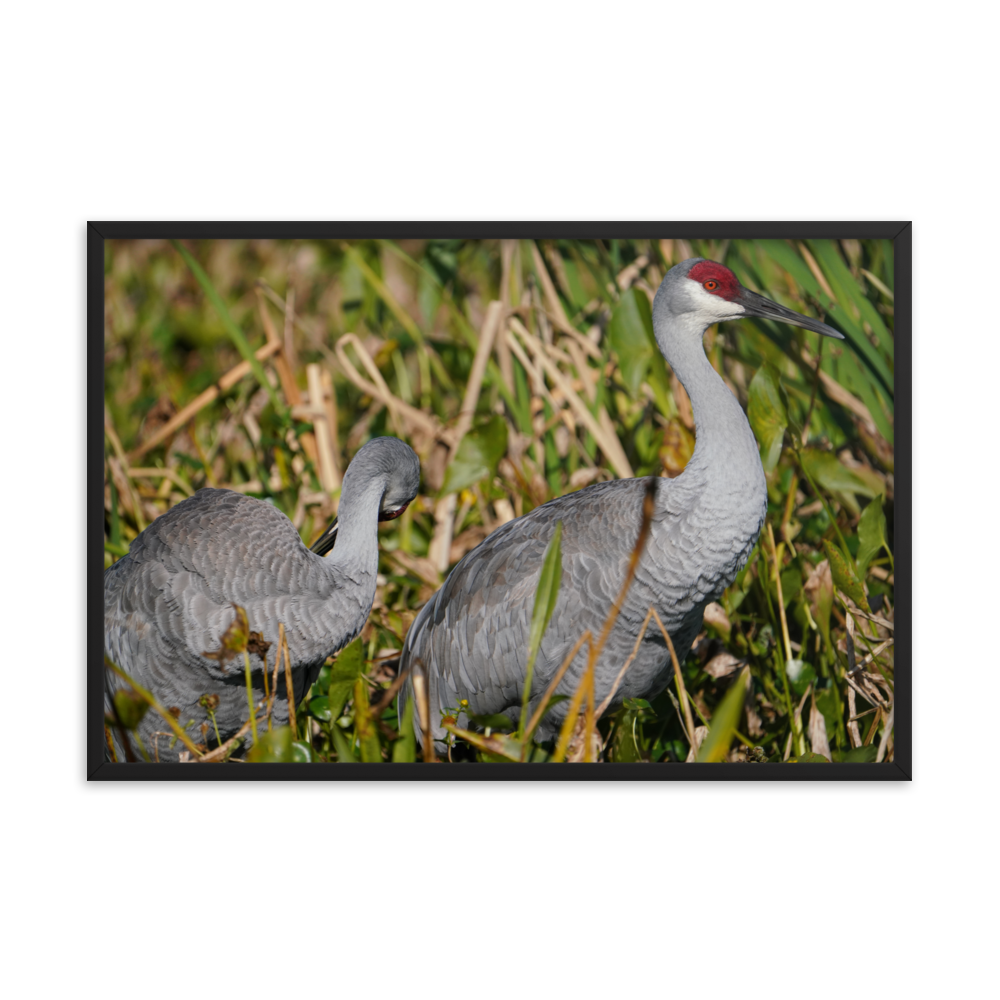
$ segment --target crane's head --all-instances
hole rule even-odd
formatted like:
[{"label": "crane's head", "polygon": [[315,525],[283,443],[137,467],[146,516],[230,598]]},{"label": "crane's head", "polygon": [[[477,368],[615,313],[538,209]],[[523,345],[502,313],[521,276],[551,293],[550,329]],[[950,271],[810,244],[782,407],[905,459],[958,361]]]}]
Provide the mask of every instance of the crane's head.
[{"label": "crane's head", "polygon": [[[419,488],[420,474],[419,459],[410,447],[394,437],[379,437],[371,440],[360,449],[345,472],[342,497],[350,490],[366,493],[375,502],[369,491],[373,489],[379,491],[378,521],[385,521],[399,517],[416,496]],[[334,548],[339,530],[339,523],[336,517],[326,530],[309,548],[318,555],[324,556]]]},{"label": "crane's head", "polygon": [[837,339],[844,339],[841,333],[816,319],[799,314],[743,287],[732,271],[723,265],[700,258],[693,258],[674,266],[663,280],[654,300],[654,316],[661,316],[666,319],[684,316],[702,324],[703,329],[716,322],[747,317],[760,317],[797,326]]},{"label": "crane's head", "polygon": [[420,477],[420,465],[418,457],[409,446],[395,438],[385,437],[374,439],[368,443],[362,451],[375,445],[378,449],[378,455],[374,456],[386,475],[386,488],[381,501],[378,520],[382,521],[391,520],[401,516],[418,493]]}]

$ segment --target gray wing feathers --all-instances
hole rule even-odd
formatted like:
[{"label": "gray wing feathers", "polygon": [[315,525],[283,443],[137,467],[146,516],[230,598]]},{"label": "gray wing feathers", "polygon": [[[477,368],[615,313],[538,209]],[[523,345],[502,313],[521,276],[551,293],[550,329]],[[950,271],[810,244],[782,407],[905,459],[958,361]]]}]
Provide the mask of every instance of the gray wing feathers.
[{"label": "gray wing feathers", "polygon": [[[180,706],[183,718],[205,719],[196,702],[207,691],[223,692],[217,719],[224,734],[235,732],[247,718],[242,656],[223,665],[202,655],[220,648],[220,638],[234,617],[233,602],[245,608],[251,630],[260,632],[272,644],[267,659],[272,670],[277,652],[278,622],[284,623],[295,672],[296,698],[300,696],[322,662],[361,629],[372,600],[340,586],[325,560],[307,550],[287,516],[268,504],[231,491],[204,489],[158,518],[133,543],[129,554],[105,571],[105,642],[107,655],[140,683],[153,689],[163,704]],[[256,684],[261,685],[262,657],[250,657]],[[150,713],[144,721],[144,735],[164,725]],[[287,718],[287,704],[276,704],[278,721]]]},{"label": "gray wing feathers", "polygon": [[[605,487],[616,486],[615,500],[625,491],[641,502],[646,481],[622,481],[575,493],[543,506],[497,530],[460,563],[417,618],[406,640],[406,658],[429,664],[431,688],[436,687],[440,708],[456,707],[464,697],[475,714],[494,714],[520,704],[531,618],[544,553],[559,520],[564,522],[562,541],[563,578],[558,601],[536,662],[533,692],[539,696],[574,643],[599,615],[605,615],[621,584],[629,554],[639,530],[639,504],[605,504]],[[569,671],[564,686],[581,672],[586,655],[581,653]],[[613,548],[616,554],[599,559],[594,552]]]},{"label": "gray wing feathers", "polygon": [[[532,708],[579,637],[589,628],[596,639],[624,580],[628,561],[638,535],[645,478],[599,484],[549,503],[497,530],[461,561],[414,622],[404,647],[403,665],[419,660],[428,672],[432,711],[456,708],[463,697],[474,714],[519,713],[531,618],[544,552],[559,519],[563,521],[562,551],[563,575],[559,598],[535,665]],[[597,666],[597,698],[602,699],[632,648],[648,608],[656,607],[681,657],[685,655],[700,626],[704,606],[728,584],[751,550],[763,513],[757,501],[731,535],[719,535],[715,504],[680,481],[657,480],[657,508],[650,538],[618,620]],[[665,642],[654,623],[616,698],[659,693],[672,671]],[[561,694],[575,690],[587,662],[586,644],[574,660],[558,689]],[[554,735],[565,711],[565,703],[552,709],[538,732],[543,739]],[[435,737],[443,736],[434,715]],[[732,521],[732,500],[726,515]]]}]

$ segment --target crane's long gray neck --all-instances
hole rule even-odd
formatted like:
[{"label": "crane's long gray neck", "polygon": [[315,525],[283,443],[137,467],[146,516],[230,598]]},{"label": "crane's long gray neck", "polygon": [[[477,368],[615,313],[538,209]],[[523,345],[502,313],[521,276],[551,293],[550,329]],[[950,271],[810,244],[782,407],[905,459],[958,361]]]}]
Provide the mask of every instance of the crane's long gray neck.
[{"label": "crane's long gray neck", "polygon": [[708,326],[693,314],[674,315],[667,312],[655,318],[654,325],[657,341],[664,356],[688,394],[691,401],[696,428],[696,444],[694,453],[682,476],[701,475],[711,479],[763,478],[757,444],[746,417],[738,401],[708,360],[703,345],[703,337]]},{"label": "crane's long gray neck", "polygon": [[338,527],[336,545],[326,560],[340,575],[359,585],[369,584],[373,598],[378,566],[378,517],[382,498],[387,486],[386,477],[382,475],[371,477],[352,476],[350,468],[345,476],[338,512]]}]

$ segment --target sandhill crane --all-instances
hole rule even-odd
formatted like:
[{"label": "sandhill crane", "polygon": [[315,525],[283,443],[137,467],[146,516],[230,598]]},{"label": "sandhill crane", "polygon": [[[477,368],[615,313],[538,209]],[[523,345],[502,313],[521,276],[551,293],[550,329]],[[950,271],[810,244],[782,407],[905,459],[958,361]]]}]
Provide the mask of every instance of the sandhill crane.
[{"label": "sandhill crane", "polygon": [[[246,610],[250,628],[271,644],[269,666],[275,665],[279,622],[284,624],[292,665],[296,701],[304,695],[326,658],[356,637],[367,619],[374,599],[378,564],[377,521],[398,517],[417,494],[420,472],[418,457],[405,443],[389,437],[370,440],[356,455],[344,475],[338,519],[309,550],[288,518],[270,504],[226,489],[202,489],[153,521],[131,544],[129,554],[105,571],[105,654],[168,707],[179,707],[182,725],[194,718],[196,741],[207,712],[198,702],[205,693],[220,697],[214,716],[223,740],[236,733],[249,714],[242,657],[225,664],[203,655],[220,649],[220,638],[234,618],[234,603]],[[150,710],[138,730],[151,754],[153,732],[167,729],[162,719]],[[257,653],[250,658],[256,700],[263,697],[263,658]],[[273,718],[280,723],[289,718],[285,686],[279,683]],[[167,750],[170,740],[159,739],[159,760],[177,760],[177,749]],[[122,683],[109,673],[109,682],[114,688]]]},{"label": "sandhill crane", "polygon": [[[595,693],[598,704],[607,696],[619,669],[632,650],[650,605],[658,611],[679,657],[684,658],[701,625],[704,608],[731,583],[750,555],[766,515],[766,484],[756,441],[740,404],[705,356],[702,337],[710,324],[747,317],[765,317],[843,340],[841,333],[823,323],[801,315],[744,288],[729,268],[697,257],[673,266],[659,287],[653,303],[653,325],[658,346],[690,397],[696,424],[696,447],[687,467],[675,480],[655,478],[655,507],[649,537],[622,611],[596,666]],[[520,716],[532,609],[544,554],[557,522],[562,521],[562,581],[558,600],[534,669],[529,715],[563,660],[587,628],[596,637],[625,578],[627,562],[638,537],[647,478],[600,483],[551,501],[500,527],[459,562],[442,587],[422,609],[407,636],[400,664],[426,675],[434,739],[442,739],[441,711],[461,709],[458,725],[467,726],[467,714]],[[651,696],[662,690],[672,674],[669,654],[660,629],[649,629],[611,705],[628,697]],[[562,701],[543,720],[536,734],[542,741],[555,737],[568,705]],[[586,663],[585,647],[576,657],[557,690],[567,694],[576,689]]]}]

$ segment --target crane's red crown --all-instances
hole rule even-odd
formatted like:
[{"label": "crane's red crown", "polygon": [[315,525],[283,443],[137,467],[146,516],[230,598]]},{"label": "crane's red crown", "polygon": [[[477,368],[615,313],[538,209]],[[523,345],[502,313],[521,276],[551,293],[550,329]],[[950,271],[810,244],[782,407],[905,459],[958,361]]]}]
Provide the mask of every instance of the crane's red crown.
[{"label": "crane's red crown", "polygon": [[732,301],[737,298],[741,287],[739,282],[734,273],[723,265],[707,260],[695,264],[688,273],[687,277],[700,283],[707,291],[728,301]]}]

